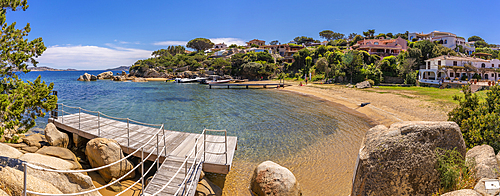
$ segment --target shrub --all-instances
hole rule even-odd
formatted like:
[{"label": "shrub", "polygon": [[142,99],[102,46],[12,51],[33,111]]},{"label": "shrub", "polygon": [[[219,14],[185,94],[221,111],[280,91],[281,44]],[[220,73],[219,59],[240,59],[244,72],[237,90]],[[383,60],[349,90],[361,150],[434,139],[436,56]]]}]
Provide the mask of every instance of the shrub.
[{"label": "shrub", "polygon": [[312,81],[319,81],[324,79],[324,77],[325,79],[324,74],[317,74],[313,76],[312,77]]},{"label": "shrub", "polygon": [[435,155],[437,160],[436,169],[440,175],[441,186],[440,193],[445,193],[451,191],[463,189],[473,189],[476,181],[474,173],[474,160],[466,161],[462,156],[456,149],[448,150],[437,148],[435,151]]},{"label": "shrub", "polygon": [[455,95],[453,99],[459,102],[458,106],[448,113],[448,120],[456,122],[460,126],[466,146],[470,149],[475,146],[485,144],[491,145],[497,154],[500,150],[500,86],[497,85],[490,87],[490,91],[486,93],[485,101],[480,102],[478,96],[472,93],[469,86],[463,86],[462,90],[464,97]]}]

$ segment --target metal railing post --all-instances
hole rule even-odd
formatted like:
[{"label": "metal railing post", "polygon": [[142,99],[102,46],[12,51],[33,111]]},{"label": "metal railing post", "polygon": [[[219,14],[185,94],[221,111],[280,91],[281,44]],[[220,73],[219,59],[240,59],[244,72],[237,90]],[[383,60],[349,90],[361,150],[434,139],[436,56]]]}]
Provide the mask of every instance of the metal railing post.
[{"label": "metal railing post", "polygon": [[81,130],[81,107],[79,107],[79,130]]},{"label": "metal railing post", "polygon": [[165,160],[167,158],[166,145],[166,139],[165,132],[163,124],[162,125],[163,138],[164,146],[164,152]]},{"label": "metal railing post", "polygon": [[156,144],[157,156],[158,160],[156,166],[157,164],[157,172],[159,169],[159,163],[160,161],[159,156],[160,158],[159,149],[159,141],[158,134],[156,134]]},{"label": "metal railing post", "polygon": [[127,118],[127,147],[131,146],[130,145],[130,135],[129,122],[129,118]]},{"label": "metal railing post", "polygon": [[27,190],[27,164],[25,163],[23,163],[24,167],[24,178],[23,182],[24,180],[23,184],[24,183],[23,187],[24,185],[23,190],[24,188],[23,192],[23,196],[27,196],[27,192],[26,194]]},{"label": "metal railing post", "polygon": [[203,135],[204,133],[204,142],[203,147],[204,145],[203,153],[204,158],[203,156],[203,162],[207,161],[206,160],[205,156],[206,158],[206,133],[205,129]]},{"label": "metal railing post", "polygon": [[226,166],[228,161],[227,146],[227,131],[225,131],[225,156],[226,164],[225,162]]},{"label": "metal railing post", "polygon": [[187,177],[187,169],[188,161],[188,157],[189,156],[185,155],[185,161],[186,159],[185,166],[185,177]]},{"label": "metal railing post", "polygon": [[141,187],[142,187],[141,191],[144,195],[144,147],[142,147],[141,150]]},{"label": "metal railing post", "polygon": [[100,113],[98,110],[97,114],[98,112],[98,135],[100,138]]},{"label": "metal railing post", "polygon": [[63,104],[61,104],[61,110],[62,116],[61,114],[62,122],[63,124],[64,122],[64,111]]}]

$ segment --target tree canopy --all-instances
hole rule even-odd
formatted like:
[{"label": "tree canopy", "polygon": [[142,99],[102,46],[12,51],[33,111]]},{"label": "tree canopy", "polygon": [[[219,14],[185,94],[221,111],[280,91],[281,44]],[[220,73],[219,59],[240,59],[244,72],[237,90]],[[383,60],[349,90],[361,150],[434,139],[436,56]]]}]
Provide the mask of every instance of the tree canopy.
[{"label": "tree canopy", "polygon": [[196,38],[194,39],[189,41],[186,45],[186,47],[194,49],[198,52],[207,50],[213,47],[214,45],[215,44],[208,39],[206,38]]},{"label": "tree canopy", "polygon": [[478,36],[472,36],[468,38],[468,42],[483,41],[484,43],[485,40]]},{"label": "tree canopy", "polygon": [[336,32],[334,32],[330,30],[325,30],[320,32],[319,31],[319,35],[320,37],[325,39],[329,41],[331,40],[335,40],[344,38],[344,34]]},{"label": "tree canopy", "polygon": [[25,11],[28,7],[26,0],[5,0],[0,3],[1,8],[0,13],[0,20],[2,28],[0,47],[1,49],[0,60],[0,120],[3,124],[0,128],[0,136],[4,134],[6,130],[14,130],[14,133],[23,133],[36,125],[35,120],[38,117],[43,117],[46,111],[53,110],[57,102],[57,97],[50,94],[53,88],[53,83],[47,84],[41,80],[40,76],[34,81],[24,81],[20,79],[15,71],[19,70],[25,73],[29,72],[28,65],[36,66],[38,62],[34,59],[41,55],[46,49],[41,38],[37,38],[31,41],[25,38],[31,30],[29,23],[22,29],[15,29],[16,23],[6,24],[6,15],[7,9],[14,11],[21,9]]},{"label": "tree canopy", "polygon": [[271,45],[276,45],[280,42],[277,40],[273,40],[275,41],[271,41],[270,44]]},{"label": "tree canopy", "polygon": [[296,42],[298,43],[296,44],[311,43],[315,41],[312,37],[301,36],[297,36],[299,37],[295,37],[294,40]]}]

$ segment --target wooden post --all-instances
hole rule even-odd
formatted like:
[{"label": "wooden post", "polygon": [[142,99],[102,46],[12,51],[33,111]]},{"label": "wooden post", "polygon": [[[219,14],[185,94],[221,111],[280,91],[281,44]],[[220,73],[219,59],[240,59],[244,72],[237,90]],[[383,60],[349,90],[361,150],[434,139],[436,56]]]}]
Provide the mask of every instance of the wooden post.
[{"label": "wooden post", "polygon": [[248,85],[246,85],[246,89],[248,89]]}]

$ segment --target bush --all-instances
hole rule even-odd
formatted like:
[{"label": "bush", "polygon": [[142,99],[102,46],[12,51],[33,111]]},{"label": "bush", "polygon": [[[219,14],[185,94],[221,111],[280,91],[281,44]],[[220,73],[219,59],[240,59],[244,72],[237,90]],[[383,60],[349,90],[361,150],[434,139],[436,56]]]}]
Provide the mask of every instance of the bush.
[{"label": "bush", "polygon": [[312,75],[312,79],[313,83],[315,81],[320,81],[324,79],[324,77],[325,79],[324,74],[317,74],[313,76]]},{"label": "bush", "polygon": [[459,102],[458,106],[448,113],[448,120],[456,122],[460,126],[466,146],[470,149],[475,146],[485,144],[491,145],[497,154],[500,150],[500,86],[497,85],[490,87],[490,91],[486,93],[485,101],[480,102],[478,96],[472,93],[469,86],[464,86],[462,90],[464,97],[455,95],[453,99]]},{"label": "bush", "polygon": [[406,78],[404,79],[404,83],[407,84],[415,85],[417,82],[418,71],[414,71],[412,72],[408,72],[410,73],[406,74]]},{"label": "bush", "polygon": [[465,161],[464,157],[455,149],[451,150],[447,150],[439,148],[435,149],[435,155],[437,159],[436,168],[440,175],[441,185],[440,193],[445,193],[451,191],[463,189],[473,189],[476,181],[474,173],[474,160]]},{"label": "bush", "polygon": [[459,79],[463,81],[464,81],[468,79],[467,76],[468,75],[461,75],[463,76]]}]

